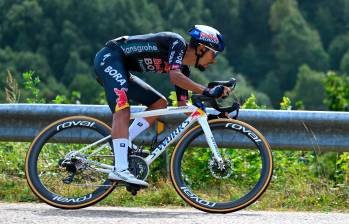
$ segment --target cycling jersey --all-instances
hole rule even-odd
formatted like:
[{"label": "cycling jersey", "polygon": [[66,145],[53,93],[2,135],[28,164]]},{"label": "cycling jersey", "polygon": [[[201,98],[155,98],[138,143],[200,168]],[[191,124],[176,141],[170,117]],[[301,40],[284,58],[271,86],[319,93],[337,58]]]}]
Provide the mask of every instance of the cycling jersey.
[{"label": "cycling jersey", "polygon": [[119,46],[123,51],[125,55],[125,68],[131,71],[148,72],[168,73],[170,70],[182,68],[182,62],[184,54],[186,50],[186,44],[184,38],[177,34],[170,32],[161,32],[159,33],[131,36],[125,36],[114,39],[107,42],[106,46],[110,47]]},{"label": "cycling jersey", "polygon": [[[122,109],[128,106],[127,101],[127,97],[148,106],[160,99],[165,97],[144,82],[129,73],[130,71],[143,72],[150,72],[167,73],[171,70],[181,69],[182,73],[188,77],[190,73],[189,67],[182,64],[182,62],[187,46],[183,38],[177,34],[169,32],[162,32],[160,33],[131,36],[124,36],[111,40],[106,43],[106,47],[99,51],[96,56],[94,62],[96,74],[98,79],[105,89],[108,103],[112,112]],[[188,91],[176,86],[175,87],[178,101],[188,101]],[[123,98],[124,102],[126,97],[126,103],[121,104],[116,100],[120,99],[115,92],[120,93],[120,90],[124,91]]]}]

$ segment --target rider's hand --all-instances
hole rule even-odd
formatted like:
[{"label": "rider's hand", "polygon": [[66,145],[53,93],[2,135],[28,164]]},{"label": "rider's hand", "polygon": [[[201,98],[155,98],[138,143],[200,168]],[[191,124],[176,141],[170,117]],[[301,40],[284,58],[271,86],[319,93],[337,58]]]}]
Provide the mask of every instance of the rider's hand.
[{"label": "rider's hand", "polygon": [[225,87],[222,85],[218,85],[212,88],[205,88],[205,89],[202,94],[203,95],[209,97],[218,98],[222,97],[225,92]]},{"label": "rider's hand", "polygon": [[229,96],[229,95],[231,92],[232,91],[231,88],[230,88],[226,86],[224,86],[224,89],[222,97],[224,98],[225,97]]}]

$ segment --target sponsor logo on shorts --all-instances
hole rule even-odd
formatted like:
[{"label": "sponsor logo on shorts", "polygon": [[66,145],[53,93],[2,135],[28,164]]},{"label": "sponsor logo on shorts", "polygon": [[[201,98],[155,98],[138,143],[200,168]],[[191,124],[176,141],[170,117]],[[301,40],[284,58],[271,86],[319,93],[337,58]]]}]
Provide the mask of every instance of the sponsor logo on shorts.
[{"label": "sponsor logo on shorts", "polygon": [[124,88],[120,89],[114,88],[114,91],[117,96],[118,96],[116,104],[115,111],[118,111],[123,109],[127,107],[129,107],[128,100],[126,93],[128,89]]},{"label": "sponsor logo on shorts", "polygon": [[121,73],[120,73],[115,69],[111,66],[108,66],[108,67],[104,69],[104,73],[105,72],[114,79],[118,82],[119,82],[122,87],[126,82],[126,81],[123,77]]},{"label": "sponsor logo on shorts", "polygon": [[100,62],[100,66],[104,66],[105,62],[106,59],[111,56],[111,53],[106,53],[108,54],[103,55],[103,59],[101,63]]}]

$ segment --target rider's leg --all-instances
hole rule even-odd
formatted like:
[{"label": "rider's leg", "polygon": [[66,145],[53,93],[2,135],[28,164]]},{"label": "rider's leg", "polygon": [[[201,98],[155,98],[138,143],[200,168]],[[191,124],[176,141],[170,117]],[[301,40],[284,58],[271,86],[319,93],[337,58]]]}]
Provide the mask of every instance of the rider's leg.
[{"label": "rider's leg", "polygon": [[149,185],[144,181],[136,179],[128,170],[128,145],[129,141],[128,136],[128,128],[130,117],[130,110],[127,98],[126,91],[122,90],[114,89],[116,94],[118,95],[117,103],[115,109],[115,113],[113,114],[112,131],[113,146],[114,150],[115,166],[115,171],[110,173],[108,177],[110,179],[119,180],[134,184],[145,186]]},{"label": "rider's leg", "polygon": [[119,180],[138,185],[147,186],[147,183],[141,180],[136,179],[128,170],[128,128],[130,113],[128,101],[126,92],[128,91],[129,74],[124,65],[123,60],[123,54],[121,49],[104,48],[97,53],[94,63],[96,74],[104,88],[105,89],[107,101],[113,115],[112,134],[114,155],[115,157],[115,170],[109,173],[108,179]]},{"label": "rider's leg", "polygon": [[[134,139],[141,133],[145,130],[156,120],[158,116],[152,116],[154,117],[140,118],[136,118],[131,125],[129,129],[129,138],[131,142]],[[167,103],[166,99],[161,98],[149,106],[148,106],[146,110],[148,111],[153,110],[166,108],[167,107]]]},{"label": "rider's leg", "polygon": [[[112,134],[114,152],[115,162],[115,170],[117,171],[128,170],[128,138],[129,134],[128,132],[128,128],[130,117],[130,109],[128,104],[126,100],[122,106],[118,108],[118,105],[116,105],[115,113],[113,113],[112,131],[111,136]],[[119,92],[118,101],[120,100],[122,93],[127,101],[126,93],[123,91]]]}]

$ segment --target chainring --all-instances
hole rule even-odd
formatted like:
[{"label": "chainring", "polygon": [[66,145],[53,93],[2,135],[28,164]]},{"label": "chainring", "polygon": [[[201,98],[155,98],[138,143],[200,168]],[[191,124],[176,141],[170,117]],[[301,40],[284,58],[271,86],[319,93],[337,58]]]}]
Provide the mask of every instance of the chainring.
[{"label": "chainring", "polygon": [[129,170],[137,179],[144,180],[147,178],[149,171],[149,167],[146,162],[142,157],[134,155],[130,155],[128,158],[129,164]]}]

